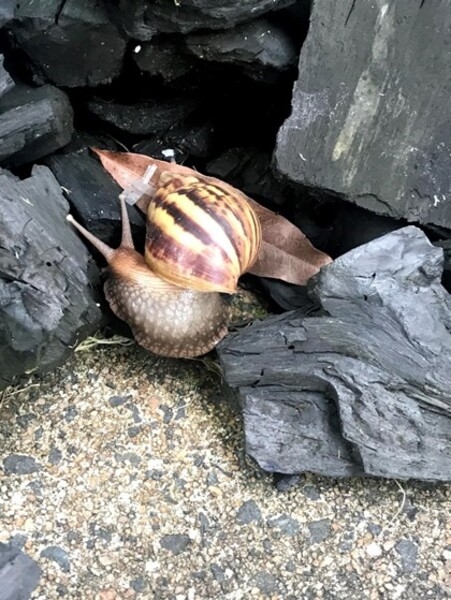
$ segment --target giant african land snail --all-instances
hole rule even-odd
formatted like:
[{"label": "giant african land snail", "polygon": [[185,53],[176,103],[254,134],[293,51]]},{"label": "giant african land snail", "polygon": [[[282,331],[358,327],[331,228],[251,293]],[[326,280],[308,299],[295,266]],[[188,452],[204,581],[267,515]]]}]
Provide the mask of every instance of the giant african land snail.
[{"label": "giant african land snail", "polygon": [[220,293],[234,294],[240,276],[250,268],[257,258],[261,243],[261,229],[258,217],[243,197],[212,183],[199,182],[195,177],[178,178],[169,173],[162,177],[149,205],[147,216],[146,246],[144,259],[134,248],[125,202],[121,197],[122,223],[122,240],[118,249],[113,250],[84,229],[71,216],[67,217],[87,239],[100,251],[108,262],[110,274],[104,286],[105,295],[114,313],[129,324],[138,343],[156,354],[175,357],[194,357],[210,351],[226,335],[229,318],[229,305]]}]

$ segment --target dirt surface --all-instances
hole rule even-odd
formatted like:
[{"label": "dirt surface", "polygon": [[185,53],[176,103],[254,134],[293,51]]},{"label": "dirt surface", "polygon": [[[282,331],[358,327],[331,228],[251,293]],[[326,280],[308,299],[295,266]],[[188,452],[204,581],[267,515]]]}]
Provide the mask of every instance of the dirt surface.
[{"label": "dirt surface", "polygon": [[78,353],[66,366],[55,373],[3,393],[0,411],[0,542],[12,541],[40,563],[44,573],[33,599],[172,599],[176,600],[261,598],[284,599],[342,598],[346,599],[451,598],[451,486],[375,480],[334,481],[307,474],[285,492],[275,488],[272,476],[263,473],[245,457],[241,425],[221,393],[220,376],[213,361],[179,361],[154,358],[136,347],[111,346]]}]

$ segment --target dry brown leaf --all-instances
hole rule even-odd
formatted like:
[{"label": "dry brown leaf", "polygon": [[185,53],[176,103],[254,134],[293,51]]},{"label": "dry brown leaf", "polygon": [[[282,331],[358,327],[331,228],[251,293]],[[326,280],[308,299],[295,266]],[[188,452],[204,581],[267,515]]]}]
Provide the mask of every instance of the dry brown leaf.
[{"label": "dry brown leaf", "polygon": [[[238,193],[251,204],[258,215],[261,223],[263,240],[261,251],[257,260],[249,272],[259,276],[280,279],[292,284],[305,285],[309,278],[316,274],[322,266],[333,261],[328,255],[316,249],[302,231],[285,218],[262,206],[235,188],[217,178],[206,176],[187,167],[156,159],[140,154],[108,151],[93,148],[94,152],[98,155],[104,167],[123,189],[130,188],[143,178],[149,166],[154,166],[155,170],[148,183],[158,188],[160,178],[163,173],[170,173],[176,176],[195,176],[199,182],[213,183],[223,189]],[[135,204],[145,213],[150,201],[150,196],[143,195]]]},{"label": "dry brown leaf", "polygon": [[259,255],[250,272],[258,276],[275,278],[299,285],[305,285],[309,278],[317,273],[321,267],[332,262],[331,257],[315,248],[302,231],[285,218],[262,206],[253,200],[249,199],[260,220],[263,233],[263,244]]},{"label": "dry brown leaf", "polygon": [[331,258],[311,246],[309,250],[310,254],[317,253],[314,257],[315,263],[309,261],[289,253],[282,249],[263,241],[259,255],[257,260],[249,271],[250,273],[258,276],[279,279],[288,283],[299,285],[305,285],[310,278],[318,273],[321,267],[332,262]]}]

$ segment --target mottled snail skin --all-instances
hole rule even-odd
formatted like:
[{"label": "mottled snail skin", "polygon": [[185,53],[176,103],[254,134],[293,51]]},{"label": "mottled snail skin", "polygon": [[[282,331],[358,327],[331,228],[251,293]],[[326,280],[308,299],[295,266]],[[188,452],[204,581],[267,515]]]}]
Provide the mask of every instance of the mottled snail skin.
[{"label": "mottled snail skin", "polygon": [[261,229],[259,219],[248,203],[239,196],[226,191],[213,183],[200,182],[192,176],[172,177],[166,182],[161,178],[159,188],[148,206],[145,260],[153,272],[177,285],[200,291],[218,291],[230,294],[236,292],[239,277],[253,265],[259,253],[261,244]]},{"label": "mottled snail skin", "polygon": [[138,344],[158,355],[171,357],[184,358],[199,356],[212,350],[227,333],[227,324],[229,320],[229,308],[219,293],[203,293],[181,288],[155,291],[146,285],[113,276],[105,282],[104,290],[106,298],[113,312],[120,318],[128,323]]},{"label": "mottled snail skin", "polygon": [[120,318],[128,323],[137,342],[145,348],[159,355],[171,357],[186,358],[202,355],[212,350],[226,334],[229,320],[229,306],[219,293],[213,292],[208,293],[180,288],[160,278],[151,271],[140,254],[134,250],[125,202],[121,199],[122,219],[122,239],[120,247],[116,250],[111,249],[77,223],[69,216],[70,221],[105,257],[109,266],[109,276],[104,286],[105,296],[113,312]]}]

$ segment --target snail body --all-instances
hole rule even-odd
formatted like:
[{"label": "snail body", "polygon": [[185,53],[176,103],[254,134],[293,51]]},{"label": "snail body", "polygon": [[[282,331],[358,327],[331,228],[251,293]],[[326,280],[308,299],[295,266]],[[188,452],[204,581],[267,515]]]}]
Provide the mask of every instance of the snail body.
[{"label": "snail body", "polygon": [[[226,301],[216,292],[204,293],[176,287],[153,275],[142,260],[147,271],[145,279],[121,277],[114,274],[105,282],[104,288],[105,296],[113,312],[120,318],[128,323],[137,342],[142,346],[158,355],[177,357],[189,357],[201,355],[213,349],[226,333],[229,319],[229,308]],[[137,252],[137,257],[143,259]]]},{"label": "snail body", "polygon": [[[256,259],[260,245],[260,230],[258,218],[248,206],[242,206],[241,199],[222,198],[220,191],[195,183],[174,189],[174,182],[157,190],[148,210],[145,258],[134,249],[125,201],[121,197],[122,237],[120,247],[114,250],[87,231],[69,215],[68,220],[104,255],[109,267],[109,276],[104,285],[105,296],[113,312],[130,326],[137,343],[158,355],[187,358],[201,355],[211,350],[226,334],[230,316],[229,302],[220,292],[231,293],[235,291],[238,278]],[[253,236],[251,241],[240,239],[248,235]]]}]

